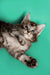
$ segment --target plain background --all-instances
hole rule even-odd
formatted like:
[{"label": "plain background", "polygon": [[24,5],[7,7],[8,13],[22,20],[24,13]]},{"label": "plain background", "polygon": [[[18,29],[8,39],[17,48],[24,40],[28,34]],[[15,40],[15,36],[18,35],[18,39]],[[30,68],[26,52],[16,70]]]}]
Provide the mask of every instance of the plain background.
[{"label": "plain background", "polygon": [[46,24],[46,26],[44,30],[39,37],[37,42],[36,43],[32,43],[32,44],[31,48],[25,53],[28,54],[30,56],[31,56],[37,59],[38,63],[38,67],[33,69],[30,68],[26,66],[22,63],[14,58],[10,55],[8,53],[6,50],[7,49],[2,48],[0,51],[0,75],[50,75],[50,0],[0,0],[0,20],[2,20],[6,22],[13,23],[15,23],[19,21],[20,19],[21,21],[21,16],[23,16],[29,13],[30,11],[31,16],[31,20],[36,22],[38,24],[44,24],[42,23]]}]

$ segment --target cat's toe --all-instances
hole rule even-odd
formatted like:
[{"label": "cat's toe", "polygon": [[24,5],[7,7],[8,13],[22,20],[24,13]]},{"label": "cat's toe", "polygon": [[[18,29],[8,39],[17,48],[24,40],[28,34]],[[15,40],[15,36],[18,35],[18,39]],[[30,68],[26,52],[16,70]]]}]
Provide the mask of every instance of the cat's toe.
[{"label": "cat's toe", "polygon": [[37,60],[33,58],[32,60],[31,58],[31,68],[34,68],[38,66]]},{"label": "cat's toe", "polygon": [[31,57],[30,56],[30,60],[29,61],[25,61],[27,66],[31,68],[34,68],[38,66],[37,60]]}]

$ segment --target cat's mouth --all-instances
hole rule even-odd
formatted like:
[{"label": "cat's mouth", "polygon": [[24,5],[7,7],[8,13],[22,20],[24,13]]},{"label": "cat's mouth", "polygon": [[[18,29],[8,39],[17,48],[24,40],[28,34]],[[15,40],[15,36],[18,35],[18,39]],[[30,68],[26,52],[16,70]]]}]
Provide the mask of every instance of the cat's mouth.
[{"label": "cat's mouth", "polygon": [[37,35],[35,34],[27,33],[27,31],[24,32],[24,37],[28,40],[32,42],[36,42],[37,40]]},{"label": "cat's mouth", "polygon": [[37,42],[37,40],[32,40],[34,41],[30,41],[33,42]]},{"label": "cat's mouth", "polygon": [[31,39],[30,36],[27,34],[25,34],[25,37],[26,39],[31,41],[32,42],[36,42],[37,40],[37,38],[32,37]]},{"label": "cat's mouth", "polygon": [[30,41],[33,42],[37,42],[37,38],[34,38]]}]

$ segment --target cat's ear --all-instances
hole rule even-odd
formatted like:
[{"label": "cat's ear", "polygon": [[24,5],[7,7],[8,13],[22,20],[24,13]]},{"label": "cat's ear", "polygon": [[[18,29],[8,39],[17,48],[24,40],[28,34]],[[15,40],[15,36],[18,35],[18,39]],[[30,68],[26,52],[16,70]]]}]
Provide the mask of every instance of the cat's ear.
[{"label": "cat's ear", "polygon": [[37,36],[39,36],[43,30],[45,26],[45,24],[41,24],[43,25],[38,25],[37,28]]},{"label": "cat's ear", "polygon": [[23,23],[27,21],[30,21],[30,13],[28,13],[24,18],[22,22],[20,23]]}]

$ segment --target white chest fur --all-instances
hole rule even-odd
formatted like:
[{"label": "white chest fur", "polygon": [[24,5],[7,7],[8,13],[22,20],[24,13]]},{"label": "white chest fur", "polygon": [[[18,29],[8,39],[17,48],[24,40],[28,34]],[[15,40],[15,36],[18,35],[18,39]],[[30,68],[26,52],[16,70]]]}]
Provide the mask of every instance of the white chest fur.
[{"label": "white chest fur", "polygon": [[4,45],[5,46],[10,50],[8,51],[14,50],[15,51],[24,50],[24,51],[28,50],[31,45],[30,41],[29,41],[24,38],[22,39],[26,42],[25,43],[23,46],[18,42],[17,38],[13,37],[12,38],[9,34],[5,34],[4,32],[3,37],[4,35],[4,42],[5,40]]}]

